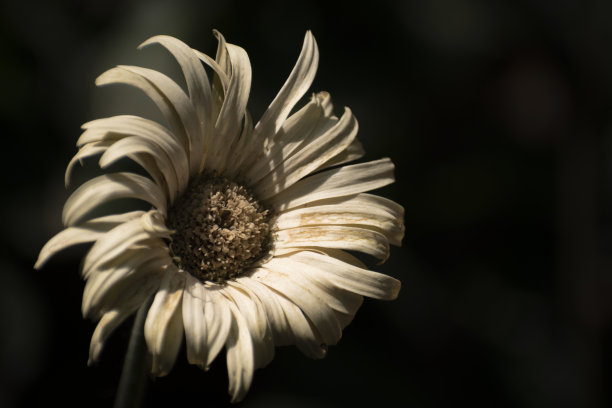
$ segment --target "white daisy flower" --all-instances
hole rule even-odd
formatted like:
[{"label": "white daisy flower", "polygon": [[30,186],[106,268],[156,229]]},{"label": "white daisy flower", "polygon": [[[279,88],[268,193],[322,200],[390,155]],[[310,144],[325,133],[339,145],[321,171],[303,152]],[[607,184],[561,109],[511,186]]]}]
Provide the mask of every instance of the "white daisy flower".
[{"label": "white daisy flower", "polygon": [[[401,286],[397,279],[371,271],[349,252],[362,252],[384,261],[389,255],[389,244],[400,245],[404,232],[402,207],[392,201],[365,192],[393,183],[393,164],[389,159],[346,165],[364,155],[357,137],[358,123],[348,107],[336,118],[327,92],[316,93],[304,107],[291,113],[313,81],[318,63],[318,50],[313,35],[307,31],[300,56],[287,81],[254,127],[246,108],[251,82],[251,66],[246,52],[215,32],[219,44],[215,60],[170,36],[155,36],[141,45],[161,44],[177,59],[186,80],[187,92],[161,72],[134,66],[117,66],[99,76],[96,85],[127,84],[140,89],[156,104],[166,120],[166,126],[138,116],[116,116],[87,122],[77,144],[79,150],[66,169],[67,186],[73,166],[84,158],[102,154],[98,162],[103,169],[126,157],[141,165],[151,178],[130,172],[116,172],[96,177],[79,186],[65,202],[62,218],[66,228],[50,240],[41,251],[35,268],[40,268],[54,253],[76,244],[93,242],[81,268],[86,283],[82,303],[83,316],[99,321],[91,339],[89,362],[97,361],[107,338],[123,321],[153,298],[144,326],[145,343],[152,357],[152,373],[160,377],[170,372],[185,337],[187,361],[206,369],[225,346],[231,401],[241,400],[249,389],[254,370],[272,361],[275,346],[294,345],[311,358],[323,358],[329,345],[336,344],[365,297],[394,300]],[[131,197],[150,203],[153,209],[92,217],[92,213],[111,200]],[[212,87],[204,67],[213,71]]]}]

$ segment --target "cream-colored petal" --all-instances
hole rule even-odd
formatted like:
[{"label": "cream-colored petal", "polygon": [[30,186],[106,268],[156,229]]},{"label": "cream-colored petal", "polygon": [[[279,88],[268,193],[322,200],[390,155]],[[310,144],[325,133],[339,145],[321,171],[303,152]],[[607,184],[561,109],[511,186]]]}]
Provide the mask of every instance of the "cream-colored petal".
[{"label": "cream-colored petal", "polygon": [[150,211],[139,218],[125,222],[112,229],[99,238],[89,251],[86,256],[83,263],[82,274],[86,279],[95,270],[106,263],[111,261],[119,256],[127,249],[142,242],[153,241],[148,243],[149,247],[160,246],[158,247],[167,248],[166,244],[159,238],[169,238],[170,232],[163,223],[163,219],[160,215],[154,211]]},{"label": "cream-colored petal", "polygon": [[94,178],[81,185],[78,189],[74,191],[65,203],[62,216],[63,223],[67,226],[72,226],[78,223],[88,212],[109,201],[120,198],[134,198],[143,200],[148,202],[164,214],[166,210],[166,198],[164,193],[161,188],[148,178],[136,174],[125,172],[102,175]]},{"label": "cream-colored petal", "polygon": [[[219,95],[215,96],[222,98],[225,93],[226,93],[229,86],[229,76],[217,62],[209,56],[197,50],[193,49],[192,50],[201,61],[210,67],[213,71],[217,80],[219,81],[220,85]],[[213,112],[213,117],[217,117],[219,108]],[[221,103],[219,103],[220,108]],[[215,105],[213,102],[213,106]]]},{"label": "cream-colored petal", "polygon": [[202,157],[202,140],[199,122],[194,107],[188,97],[178,85],[168,77],[161,73],[150,69],[132,66],[118,66],[107,71],[96,79],[96,85],[105,85],[115,83],[121,83],[133,86],[142,90],[158,107],[168,122],[173,133],[178,134],[189,154],[190,175],[197,174]]},{"label": "cream-colored petal", "polygon": [[113,228],[122,223],[139,217],[143,215],[145,211],[135,211],[126,213],[95,218],[73,227],[66,228],[57,234],[46,243],[41,250],[35,265],[35,269],[39,269],[47,262],[49,258],[65,248],[76,245],[95,241]]},{"label": "cream-colored petal", "polygon": [[231,402],[238,402],[242,400],[250,387],[255,366],[254,361],[254,351],[252,339],[247,322],[242,314],[232,302],[227,302],[233,316],[231,329],[230,329],[226,344],[227,354],[227,366],[229,381],[229,393],[231,397]]},{"label": "cream-colored petal", "polygon": [[229,86],[215,124],[215,132],[217,137],[213,140],[207,165],[207,167],[221,172],[233,169],[236,163],[228,163],[227,159],[241,133],[249,95],[252,75],[250,63],[247,53],[241,48],[232,44],[226,43],[227,52],[231,63],[231,73]]},{"label": "cream-colored petal", "polygon": [[114,143],[114,141],[104,141],[89,143],[80,148],[78,152],[72,158],[67,166],[65,173],[65,187],[68,188],[70,184],[70,181],[73,169],[77,162],[82,165],[84,159],[100,154],[104,153],[108,147]]},{"label": "cream-colored petal", "polygon": [[313,323],[320,335],[322,342],[327,345],[334,344],[341,338],[341,327],[332,309],[320,299],[312,293],[311,288],[307,287],[298,279],[288,279],[291,273],[286,262],[278,258],[273,258],[251,276],[258,281],[282,294],[298,306]]},{"label": "cream-colored petal", "polygon": [[326,91],[322,91],[317,94],[317,98],[321,101],[320,102],[326,116],[331,117],[333,116],[333,105],[330,94]]},{"label": "cream-colored petal", "polygon": [[356,138],[347,148],[337,155],[321,165],[317,170],[318,171],[322,170],[357,160],[361,158],[365,155],[365,151],[361,143]]},{"label": "cream-colored petal", "polygon": [[84,317],[98,318],[107,311],[120,306],[123,301],[131,296],[137,290],[144,286],[159,285],[163,268],[171,261],[165,248],[147,248],[141,249],[124,251],[119,257],[92,272],[88,277],[83,293],[82,302],[82,313]]},{"label": "cream-colored petal", "polygon": [[279,248],[320,247],[318,246],[357,251],[362,252],[373,256],[384,262],[387,258],[389,254],[389,245],[386,237],[382,233],[372,230],[362,228],[340,225],[325,225],[323,226],[312,226],[300,227],[277,231],[275,234],[275,246]]},{"label": "cream-colored petal", "polygon": [[163,178],[163,184],[167,186],[166,192],[169,197],[169,201],[173,202],[178,193],[179,187],[179,181],[170,157],[160,146],[150,140],[139,137],[132,136],[121,139],[108,148],[101,157],[99,163],[101,168],[105,168],[119,160],[125,157],[133,157],[134,155],[145,154],[153,158],[152,162],[152,166],[145,162],[143,167],[149,174],[153,176],[160,173]]},{"label": "cream-colored petal", "polygon": [[312,203],[319,200],[356,194],[382,187],[394,181],[393,171],[395,165],[387,158],[379,160],[346,166],[321,172],[303,179],[268,200],[275,209],[281,211],[299,206],[308,203]]},{"label": "cream-colored petal", "polygon": [[318,65],[319,58],[319,54],[316,42],[311,32],[307,31],[304,39],[303,46],[297,61],[293,69],[285,83],[275,98],[269,106],[256,126],[253,135],[253,143],[257,146],[261,145],[266,146],[281,128],[285,120],[295,105],[302,97],[306,92],[314,79]]},{"label": "cream-colored petal", "polygon": [[362,304],[362,297],[352,292],[343,289],[331,283],[324,273],[314,264],[310,265],[300,261],[304,258],[298,256],[301,253],[297,253],[278,258],[273,264],[276,272],[285,275],[287,279],[292,279],[307,289],[322,302],[341,314],[353,316]]},{"label": "cream-colored petal", "polygon": [[321,335],[311,320],[307,318],[302,310],[296,304],[279,294],[277,300],[280,306],[283,310],[291,329],[295,344],[299,350],[310,358],[319,359],[325,357],[327,350],[327,346],[324,342]]},{"label": "cream-colored petal", "polygon": [[175,58],[181,67],[184,76],[186,81],[190,99],[195,107],[200,123],[203,124],[202,130],[205,136],[211,137],[210,133],[212,128],[212,102],[211,87],[205,70],[200,61],[197,54],[187,45],[181,41],[173,37],[162,35],[151,37],[138,47],[142,48],[154,43],[158,43],[167,49]]},{"label": "cream-colored petal", "polygon": [[244,122],[241,135],[235,145],[228,154],[227,162],[233,164],[226,169],[225,173],[229,179],[238,179],[243,180],[243,176],[239,175],[241,170],[243,170],[241,166],[236,163],[242,162],[241,158],[246,155],[252,154],[252,137],[253,125],[251,116],[248,110],[246,110],[244,118]]},{"label": "cream-colored petal", "polygon": [[319,133],[315,132],[298,148],[294,154],[287,158],[253,187],[258,196],[264,200],[279,193],[295,183],[347,148],[353,141],[358,131],[358,124],[348,107],[340,120],[335,120],[333,126]]},{"label": "cream-colored petal", "polygon": [[391,244],[400,246],[404,233],[403,218],[403,208],[390,200],[370,194],[359,194],[354,196],[338,197],[319,201],[315,204],[292,209],[280,214],[275,221],[275,228],[282,230],[303,226],[330,225],[362,226],[366,228],[371,228],[383,233],[389,240]]},{"label": "cream-colored petal", "polygon": [[207,345],[208,349],[205,369],[207,369],[220,352],[227,340],[232,322],[232,316],[226,298],[220,292],[222,291],[215,284],[213,288],[205,288],[206,298],[204,309],[204,316],[207,328]]},{"label": "cream-colored petal", "polygon": [[265,366],[273,359],[274,353],[274,344],[264,308],[260,301],[248,287],[236,281],[229,281],[227,286],[224,288],[223,293],[234,302],[245,319],[247,323],[252,338],[255,360],[254,364],[255,368],[260,368]]},{"label": "cream-colored petal", "polygon": [[105,313],[99,321],[93,334],[90,343],[88,365],[92,365],[98,362],[106,341],[115,329],[138,308],[138,305],[130,305],[133,307],[119,310],[112,310]]},{"label": "cream-colored petal", "polygon": [[262,305],[266,314],[266,318],[272,333],[273,340],[275,345],[287,345],[294,344],[295,342],[291,327],[286,317],[283,309],[278,300],[279,296],[270,289],[252,278],[243,276],[236,279],[237,282],[246,287],[258,298]]},{"label": "cream-colored petal", "polygon": [[144,327],[144,334],[148,349],[152,356],[152,373],[157,376],[164,376],[172,369],[181,345],[183,337],[182,299],[185,283],[185,278],[174,265],[170,264],[167,269],[162,280],[158,291],[148,312]]},{"label": "cream-colored petal", "polygon": [[290,156],[309,136],[314,131],[323,115],[323,110],[317,98],[313,97],[311,101],[302,108],[287,119],[276,134],[274,142],[269,144],[265,149],[257,149],[256,145],[252,145],[250,150],[243,153],[257,156],[255,160],[250,160],[252,164],[244,164],[241,171],[244,179],[250,185],[260,180],[280,164],[285,158]]},{"label": "cream-colored petal", "polygon": [[197,279],[186,273],[186,282],[182,305],[182,313],[184,325],[187,356],[189,363],[197,365],[202,368],[206,368],[208,348],[207,345],[207,327],[204,312],[204,301],[201,299],[206,296],[203,290],[202,285]]},{"label": "cream-colored petal", "polygon": [[214,122],[212,115],[212,94],[210,82],[197,54],[188,46],[176,38],[161,35],[153,37],[148,40],[139,47],[142,47],[154,43],[159,43],[171,52],[181,67],[184,76],[186,81],[190,99],[196,111],[200,125],[201,145],[202,150],[200,154],[202,158],[199,171],[201,171],[204,164],[205,158],[213,136]]},{"label": "cream-colored petal", "polygon": [[[148,140],[157,145],[167,154],[173,167],[179,183],[178,188],[181,193],[186,187],[189,180],[189,159],[181,140],[163,126],[156,122],[140,117],[129,115],[120,115],[91,121],[83,125],[86,130],[81,137],[86,143],[99,142],[105,142],[109,141],[114,142],[122,138],[130,136],[134,136]],[[88,132],[93,132],[90,137],[84,138]]]},{"label": "cream-colored petal", "polygon": [[[316,279],[320,276],[339,288],[353,292],[368,297],[385,300],[392,300],[396,298],[399,292],[401,285],[400,281],[390,276],[365,269],[345,262],[351,260],[342,255],[343,261],[333,256],[328,256],[313,252],[307,251],[303,251],[290,256],[293,261],[303,265],[304,270],[308,270],[312,277]],[[332,255],[340,256],[337,252]]]},{"label": "cream-colored petal", "polygon": [[91,339],[90,345],[88,365],[92,365],[98,361],[105,343],[108,338],[121,323],[139,308],[143,306],[147,299],[151,296],[155,289],[151,287],[142,287],[139,291],[125,301],[120,308],[107,311],[102,317],[98,323]]},{"label": "cream-colored petal", "polygon": [[[227,44],[222,34],[218,30],[213,30],[214,35],[218,41],[218,45],[215,60],[216,67],[218,67],[223,74],[218,73],[214,66],[210,65],[216,73],[213,76],[212,92],[213,108],[213,118],[218,118],[225,97],[228,93],[231,73],[231,64],[227,49]],[[223,77],[228,79],[224,81]]]}]

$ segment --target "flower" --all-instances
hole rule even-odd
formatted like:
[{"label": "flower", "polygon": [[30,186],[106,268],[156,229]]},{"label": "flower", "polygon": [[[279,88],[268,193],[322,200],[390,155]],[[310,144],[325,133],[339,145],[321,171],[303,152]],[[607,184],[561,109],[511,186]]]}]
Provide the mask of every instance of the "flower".
[{"label": "flower", "polygon": [[[400,245],[404,232],[402,207],[390,200],[365,192],[393,183],[393,164],[389,159],[346,165],[364,155],[356,136],[359,125],[348,107],[336,118],[328,92],[315,93],[304,107],[290,114],[312,83],[318,63],[318,50],[313,35],[307,31],[299,59],[283,87],[254,127],[246,108],[251,82],[251,69],[247,53],[215,31],[218,47],[215,60],[170,36],[155,36],[141,45],[160,44],[175,57],[185,77],[187,92],[161,72],[134,66],[116,66],[97,78],[96,85],[127,84],[140,89],[159,107],[168,127],[146,118],[126,115],[103,118],[85,124],[77,144],[79,150],[66,168],[66,186],[75,163],[98,154],[102,170],[125,157],[139,164],[150,177],[127,171],[102,174],[84,183],[73,192],[65,204],[62,217],[65,227],[42,248],[35,268],[40,268],[52,255],[74,244],[94,242],[83,261],[82,274],[86,281],[82,303],[83,316],[99,321],[91,339],[89,363],[97,361],[107,338],[119,324],[153,298],[145,320],[144,335],[152,360],[152,374],[162,376],[171,370],[185,336],[187,361],[206,369],[225,346],[231,401],[241,400],[250,387],[254,369],[265,365],[272,360],[275,346],[294,345],[311,358],[323,358],[328,346],[336,343],[366,296],[379,299],[395,299],[401,283],[392,277],[371,271],[347,250],[361,252],[384,261],[389,255],[389,244]],[[92,216],[111,200],[132,197],[152,204],[151,210]],[[213,84],[209,82],[205,66],[213,71]]]}]

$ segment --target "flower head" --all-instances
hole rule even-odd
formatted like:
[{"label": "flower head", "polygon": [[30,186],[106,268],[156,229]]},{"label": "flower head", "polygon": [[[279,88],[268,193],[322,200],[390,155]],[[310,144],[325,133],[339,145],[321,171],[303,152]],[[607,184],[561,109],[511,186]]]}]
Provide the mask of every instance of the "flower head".
[{"label": "flower head", "polygon": [[[139,164],[150,177],[130,172],[109,173],[90,179],[75,190],[65,203],[62,219],[66,227],[44,246],[35,267],[39,268],[55,253],[74,244],[94,242],[84,259],[81,273],[86,281],[82,305],[83,316],[99,321],[91,340],[89,362],[97,361],[107,338],[116,327],[153,297],[144,328],[146,343],[152,357],[152,373],[161,377],[172,369],[184,337],[188,362],[206,369],[225,346],[232,401],[241,400],[250,387],[253,371],[271,361],[276,345],[295,345],[309,357],[322,358],[328,346],[336,343],[365,297],[394,300],[401,285],[396,279],[369,270],[347,250],[361,252],[385,261],[391,244],[400,245],[404,230],[402,207],[391,201],[365,192],[393,183],[393,164],[389,159],[346,165],[364,155],[357,137],[358,123],[348,107],[338,119],[327,92],[315,93],[304,107],[292,113],[293,108],[311,86],[318,63],[318,51],[313,35],[307,31],[300,56],[286,83],[254,127],[246,108],[251,82],[251,70],[247,53],[215,32],[219,44],[215,60],[170,36],[155,36],[142,45],[161,44],[177,59],[186,80],[186,92],[170,78],[157,71],[135,66],[117,66],[99,76],[97,85],[123,83],[140,89],[155,103],[165,118],[166,125],[137,116],[115,116],[87,122],[77,144],[79,149],[66,170],[67,186],[73,166],[86,157],[100,155],[99,164],[103,169],[125,157]],[[136,198],[151,204],[150,211],[130,211],[94,217],[90,214],[110,201],[122,198]],[[204,66],[213,72],[212,86]]]}]

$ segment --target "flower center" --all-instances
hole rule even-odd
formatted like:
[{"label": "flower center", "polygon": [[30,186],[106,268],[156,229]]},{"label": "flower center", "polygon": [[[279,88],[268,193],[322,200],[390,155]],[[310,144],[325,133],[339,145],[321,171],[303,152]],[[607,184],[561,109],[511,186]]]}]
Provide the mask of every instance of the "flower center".
[{"label": "flower center", "polygon": [[242,186],[223,178],[201,176],[195,180],[168,212],[168,226],[175,231],[170,247],[179,268],[189,273],[201,281],[210,281],[221,283],[238,276],[244,273],[267,253],[270,240],[269,212]]}]

